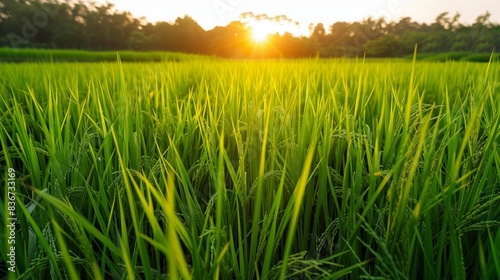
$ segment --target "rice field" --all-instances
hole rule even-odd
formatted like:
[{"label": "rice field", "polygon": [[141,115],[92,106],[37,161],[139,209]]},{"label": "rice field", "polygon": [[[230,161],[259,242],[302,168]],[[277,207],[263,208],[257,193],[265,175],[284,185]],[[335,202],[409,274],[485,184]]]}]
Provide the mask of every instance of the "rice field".
[{"label": "rice field", "polygon": [[[0,213],[1,254],[0,273],[10,279],[463,279],[499,279],[500,273],[500,63],[434,62],[403,60],[321,59],[242,61],[195,59],[189,61],[136,63],[29,63],[0,65],[0,172],[3,177]],[[15,268],[9,261],[11,232],[15,241]],[[14,231],[6,225],[14,215],[17,219]]]}]

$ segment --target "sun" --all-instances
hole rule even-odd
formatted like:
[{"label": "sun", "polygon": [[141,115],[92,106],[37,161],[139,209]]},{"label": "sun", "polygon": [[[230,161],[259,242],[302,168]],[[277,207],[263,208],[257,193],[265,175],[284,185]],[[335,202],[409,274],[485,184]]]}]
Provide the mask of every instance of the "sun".
[{"label": "sun", "polygon": [[269,34],[266,30],[257,29],[253,29],[252,32],[252,39],[256,42],[264,42],[267,38]]},{"label": "sun", "polygon": [[271,31],[270,27],[263,23],[259,22],[256,22],[251,25],[251,34],[253,41],[258,42],[256,43],[261,43],[265,41],[271,33]]}]

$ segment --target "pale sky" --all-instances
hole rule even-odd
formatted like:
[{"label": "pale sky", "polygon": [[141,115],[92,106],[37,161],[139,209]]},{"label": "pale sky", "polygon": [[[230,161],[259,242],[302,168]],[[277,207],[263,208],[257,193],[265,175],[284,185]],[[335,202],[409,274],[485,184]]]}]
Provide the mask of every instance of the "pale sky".
[{"label": "pale sky", "polygon": [[[496,23],[500,22],[500,0],[329,0],[223,0],[108,0],[120,10],[130,11],[136,17],[144,17],[150,22],[164,21],[173,22],[178,17],[188,15],[195,19],[206,31],[214,27],[226,25],[230,22],[239,19],[239,15],[245,12],[252,12],[256,14],[266,14],[271,17],[285,15],[291,20],[300,22],[303,30],[307,30],[307,26],[311,23],[315,24],[320,22],[328,26],[338,21],[358,21],[368,17],[378,18],[382,16],[390,20],[398,20],[402,17],[409,16],[414,20],[420,22],[432,22],[439,13],[446,11],[453,15],[458,11],[461,15],[460,22],[472,24],[478,16],[483,14],[488,10],[491,14],[490,20]],[[99,0],[99,2],[106,2],[106,0]]]}]

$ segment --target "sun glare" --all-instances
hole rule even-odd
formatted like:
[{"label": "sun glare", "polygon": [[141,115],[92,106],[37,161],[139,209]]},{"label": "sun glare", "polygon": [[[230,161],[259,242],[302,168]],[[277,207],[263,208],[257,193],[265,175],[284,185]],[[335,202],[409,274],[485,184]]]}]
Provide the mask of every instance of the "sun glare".
[{"label": "sun glare", "polygon": [[253,29],[252,32],[252,36],[253,40],[257,42],[261,42],[265,41],[268,35],[269,35],[267,31],[266,30],[258,29]]},{"label": "sun glare", "polygon": [[252,27],[252,38],[254,41],[259,43],[265,41],[270,33],[269,29],[263,24],[254,24]]},{"label": "sun glare", "polygon": [[271,36],[269,35],[278,34],[282,35],[288,33],[292,34],[295,36],[300,36],[304,33],[299,24],[288,19],[283,19],[280,17],[268,18],[270,17],[263,18],[262,19],[263,15],[257,15],[258,19],[250,18],[244,18],[245,25],[249,28],[251,39],[256,43],[262,43],[266,41]]}]

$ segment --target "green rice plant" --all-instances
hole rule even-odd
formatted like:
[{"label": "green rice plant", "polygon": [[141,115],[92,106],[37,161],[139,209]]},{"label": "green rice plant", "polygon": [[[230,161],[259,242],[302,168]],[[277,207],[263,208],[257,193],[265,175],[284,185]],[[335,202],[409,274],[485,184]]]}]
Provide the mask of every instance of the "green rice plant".
[{"label": "green rice plant", "polygon": [[[345,278],[396,279],[494,279],[500,275],[500,209],[500,157],[498,141],[500,134],[500,101],[496,96],[500,89],[500,65],[495,59],[483,64],[458,61],[443,62],[396,60],[330,59],[235,61],[194,58],[172,62],[125,63],[125,54],[118,54],[122,61],[103,63],[36,63],[2,64],[0,71],[0,174],[6,177],[10,167],[16,170],[16,272],[7,272],[7,239],[1,238],[0,274],[15,279],[50,278],[57,279],[331,279]],[[0,218],[6,222],[8,199],[4,190],[0,204]],[[0,236],[10,234],[2,225]]]}]

